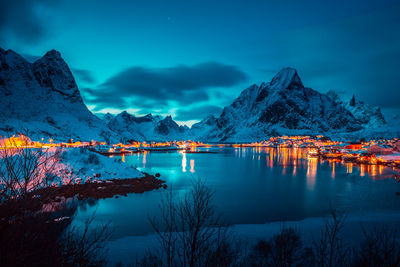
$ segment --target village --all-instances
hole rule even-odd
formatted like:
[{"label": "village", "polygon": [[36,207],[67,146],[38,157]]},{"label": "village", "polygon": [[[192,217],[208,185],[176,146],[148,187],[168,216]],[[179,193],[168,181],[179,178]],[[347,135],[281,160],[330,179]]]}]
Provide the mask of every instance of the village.
[{"label": "village", "polygon": [[0,149],[24,148],[47,148],[58,147],[62,148],[83,147],[102,155],[107,156],[124,156],[127,154],[138,153],[146,151],[160,152],[165,151],[181,151],[184,153],[215,153],[209,148],[216,147],[232,147],[236,148],[257,147],[282,148],[306,148],[308,158],[318,157],[325,159],[334,160],[345,163],[350,163],[373,165],[382,165],[400,169],[400,140],[396,138],[389,140],[384,139],[372,140],[349,141],[349,142],[334,140],[321,135],[313,136],[288,136],[272,137],[268,140],[258,142],[246,143],[205,143],[191,140],[181,141],[145,142],[132,141],[126,144],[121,143],[113,144],[106,144],[105,142],[91,141],[87,142],[83,141],[75,141],[71,139],[66,142],[56,143],[51,139],[46,143],[42,137],[40,141],[33,141],[27,136],[20,134],[21,135],[0,139]]},{"label": "village", "polygon": [[357,141],[357,142],[334,141],[327,137],[320,135],[314,137],[308,136],[291,136],[273,137],[266,141],[236,145],[233,146],[248,147],[258,147],[295,148],[308,148],[307,154],[309,158],[316,157],[320,157],[324,159],[343,161],[343,163],[353,163],[373,165],[383,165],[393,167],[399,170],[400,166],[400,140],[396,138],[389,140],[383,139],[366,141],[366,140]]}]

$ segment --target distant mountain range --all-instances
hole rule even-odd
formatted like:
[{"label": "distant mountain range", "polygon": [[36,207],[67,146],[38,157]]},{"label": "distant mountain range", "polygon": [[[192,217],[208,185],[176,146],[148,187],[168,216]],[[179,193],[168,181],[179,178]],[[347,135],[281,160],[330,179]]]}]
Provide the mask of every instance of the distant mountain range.
[{"label": "distant mountain range", "polygon": [[[108,120],[108,124],[109,128],[117,133],[122,139],[125,142],[132,140],[144,141],[145,140],[184,140],[189,130],[188,126],[180,126],[169,116],[163,118],[160,116],[154,116],[150,114],[140,117],[135,117],[125,111]],[[108,113],[106,117],[110,118],[112,115]]]},{"label": "distant mountain range", "polygon": [[74,78],[69,68],[58,51],[53,50],[48,52],[34,63],[30,63],[13,51],[0,48],[0,131],[0,135],[5,136],[20,132],[29,135],[32,139],[51,138],[57,141],[76,140],[95,140],[113,142],[136,140],[179,140],[188,139],[210,141],[254,141],[277,135],[314,134],[337,135],[361,135],[388,134],[385,120],[379,108],[372,107],[354,98],[345,103],[333,92],[323,94],[304,86],[295,69],[289,68],[282,69],[270,82],[251,86],[243,91],[237,99],[229,106],[224,108],[218,119],[211,115],[189,128],[185,126],[180,126],[169,116],[164,118],[149,114],[138,118],[124,111],[118,115],[106,114],[101,119],[88,110],[82,99]]}]

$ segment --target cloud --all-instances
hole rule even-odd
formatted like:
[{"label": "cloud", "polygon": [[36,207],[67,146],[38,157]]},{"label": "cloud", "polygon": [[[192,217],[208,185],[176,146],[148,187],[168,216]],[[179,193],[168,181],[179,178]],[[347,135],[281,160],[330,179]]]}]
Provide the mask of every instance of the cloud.
[{"label": "cloud", "polygon": [[179,105],[210,100],[206,89],[211,88],[220,88],[233,86],[247,80],[247,75],[236,67],[214,62],[208,62],[190,66],[184,65],[168,68],[156,68],[132,67],[124,70],[109,79],[104,83],[93,89],[84,89],[88,97],[86,100],[95,105],[97,109],[109,107],[127,108],[140,106],[140,108],[145,107],[167,107],[172,101]]},{"label": "cloud", "polygon": [[44,8],[53,7],[58,3],[58,0],[0,0],[0,42],[3,42],[11,36],[25,42],[36,42],[46,35],[47,31],[43,19],[44,13]]},{"label": "cloud", "polygon": [[79,80],[86,83],[91,84],[95,84],[96,82],[95,78],[93,76],[92,72],[87,70],[82,69],[78,69],[72,68],[71,70],[75,77]]},{"label": "cloud", "polygon": [[400,108],[400,92],[399,88],[400,78],[397,71],[400,60],[400,37],[398,33],[400,26],[400,4],[392,5],[392,6],[374,10],[360,15],[323,24],[304,27],[300,29],[283,32],[273,38],[263,55],[257,55],[261,58],[269,58],[268,67],[277,70],[283,66],[293,66],[297,68],[305,85],[324,92],[333,89],[337,91],[344,91],[347,98],[355,94],[357,98],[368,103],[385,108]]},{"label": "cloud", "polygon": [[179,121],[196,120],[200,120],[211,114],[216,116],[220,114],[222,110],[222,108],[218,106],[212,105],[205,105],[201,106],[189,109],[182,109],[178,110],[175,119]]}]

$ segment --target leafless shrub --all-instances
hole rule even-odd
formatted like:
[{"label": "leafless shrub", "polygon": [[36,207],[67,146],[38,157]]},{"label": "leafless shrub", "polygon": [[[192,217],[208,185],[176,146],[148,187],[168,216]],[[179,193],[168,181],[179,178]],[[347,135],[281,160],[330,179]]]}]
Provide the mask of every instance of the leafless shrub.
[{"label": "leafless shrub", "polygon": [[59,155],[60,151],[57,149],[50,150],[46,148],[30,148],[28,137],[21,137],[21,140],[15,141],[11,137],[7,144],[0,145],[0,200],[3,202],[12,199],[21,198],[25,198],[29,192],[41,187],[49,186],[54,181],[56,172],[56,166],[59,161]]},{"label": "leafless shrub", "polygon": [[269,241],[264,240],[261,240],[257,242],[257,243],[250,254],[248,259],[250,267],[251,266],[267,266],[269,263],[272,247],[272,246]]},{"label": "leafless shrub", "polygon": [[[61,215],[53,212],[46,212],[40,211],[43,203],[33,193],[37,189],[50,186],[57,182],[56,178],[65,178],[58,168],[60,150],[43,148],[33,145],[28,138],[23,136],[19,138],[9,138],[0,145],[0,266],[86,266],[101,265],[104,261],[104,244],[111,234],[108,225],[97,227],[92,226],[94,215],[86,222],[82,231],[76,227],[68,228],[71,221],[70,217],[74,210],[62,220],[54,220],[56,216]],[[62,214],[65,211],[57,211]],[[70,174],[65,173],[68,178]]]},{"label": "leafless shrub", "polygon": [[216,242],[214,246],[208,253],[206,260],[207,266],[244,266],[247,260],[246,255],[246,243],[236,237],[234,232],[229,228],[225,226],[221,227],[218,227],[218,235],[215,240]]},{"label": "leafless shrub", "polygon": [[271,255],[272,265],[277,266],[291,266],[299,260],[300,252],[302,248],[302,244],[301,239],[297,232],[292,228],[285,228],[281,230],[281,233],[272,237]]},{"label": "leafless shrub", "polygon": [[212,203],[213,195],[213,191],[207,186],[203,180],[199,179],[194,181],[192,190],[179,200],[175,200],[171,189],[163,198],[160,206],[161,214],[161,219],[151,218],[150,221],[158,237],[160,246],[158,253],[147,254],[141,265],[150,266],[208,266],[213,262],[213,266],[226,266],[235,259],[232,257],[234,253],[230,245],[228,230],[215,213],[215,209]]},{"label": "leafless shrub", "polygon": [[109,224],[103,224],[99,226],[94,226],[93,223],[95,217],[95,213],[85,221],[83,228],[73,226],[67,229],[58,241],[62,246],[63,264],[70,266],[100,266],[105,264],[106,260],[105,256],[106,252],[105,247],[106,243],[110,238],[113,232]]},{"label": "leafless shrub", "polygon": [[343,242],[341,235],[344,225],[346,219],[346,215],[339,215],[336,209],[331,208],[331,217],[326,221],[323,229],[321,229],[321,234],[319,239],[313,241],[313,250],[317,266],[342,266],[346,265],[347,257],[347,251]]},{"label": "leafless shrub", "polygon": [[363,227],[364,240],[362,241],[359,249],[355,253],[353,262],[353,266],[400,266],[400,246],[399,237],[397,231],[384,228],[379,229],[375,227],[372,231],[368,231]]},{"label": "leafless shrub", "polygon": [[249,265],[252,266],[310,266],[313,261],[313,256],[309,248],[305,248],[303,247],[300,235],[292,228],[287,228],[283,227],[279,233],[273,236],[268,240],[261,240],[257,243],[249,257]]}]

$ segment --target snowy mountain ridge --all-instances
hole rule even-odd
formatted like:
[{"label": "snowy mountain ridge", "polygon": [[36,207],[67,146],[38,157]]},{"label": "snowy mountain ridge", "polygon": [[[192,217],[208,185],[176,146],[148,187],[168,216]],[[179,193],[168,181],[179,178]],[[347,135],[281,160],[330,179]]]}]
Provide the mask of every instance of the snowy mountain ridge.
[{"label": "snowy mountain ridge", "polygon": [[186,139],[185,133],[188,129],[182,126],[180,126],[173,120],[171,116],[166,116],[164,119],[159,116],[154,116],[150,114],[140,117],[132,115],[125,111],[124,111],[114,117],[108,122],[108,126],[114,131],[119,134],[122,139],[126,142],[132,140],[143,141],[150,140],[154,141],[177,140],[181,140]]},{"label": "snowy mountain ridge", "polygon": [[91,113],[83,102],[79,89],[69,68],[58,51],[52,50],[48,52],[41,58],[32,63],[30,63],[12,50],[5,50],[0,47],[0,106],[0,136],[7,136],[18,133],[23,133],[35,140],[45,139],[46,141],[51,138],[55,141],[65,142],[69,139],[87,141],[93,140],[117,143],[127,138],[137,140],[161,139],[166,140],[173,137],[178,137],[185,129],[178,126],[169,116],[164,119],[158,116],[146,116],[132,119],[132,125],[117,127],[120,120],[126,118],[131,119],[125,111],[118,116],[106,114],[103,120]]},{"label": "snowy mountain ridge", "polygon": [[333,93],[324,94],[304,86],[296,70],[292,68],[284,68],[268,83],[262,83],[258,86],[254,84],[246,89],[235,99],[231,105],[224,108],[221,115],[214,120],[206,119],[196,124],[192,128],[197,139],[219,141],[234,142],[239,141],[244,142],[264,139],[269,136],[286,135],[312,135],[321,134],[335,136],[346,134],[356,134],[372,127],[377,128],[386,126],[386,122],[379,108],[373,108],[359,100],[351,103],[344,103],[339,100],[338,96]]},{"label": "snowy mountain ridge", "polygon": [[34,140],[51,138],[57,141],[66,141],[70,139],[87,141],[92,140],[114,142],[134,140],[141,141],[158,141],[190,139],[194,140],[231,142],[236,141],[255,141],[278,135],[310,135],[321,134],[333,136],[347,136],[392,134],[394,128],[387,127],[386,121],[379,108],[372,107],[354,98],[347,102],[343,101],[333,92],[324,94],[304,86],[296,70],[292,68],[282,69],[271,81],[248,87],[229,106],[225,107],[219,117],[208,116],[200,122],[193,125],[191,129],[186,126],[180,126],[169,116],[163,117],[150,115],[136,117],[124,111],[117,115],[106,114],[101,119],[88,110],[83,101],[73,75],[59,52],[52,50],[31,64],[14,51],[0,49],[0,120],[0,136],[6,136],[20,132],[28,135]]},{"label": "snowy mountain ridge", "polygon": [[57,141],[65,141],[71,138],[75,140],[99,140],[118,139],[118,136],[109,129],[102,120],[92,114],[87,108],[82,99],[74,78],[68,66],[62,58],[60,53],[54,50],[47,52],[44,56],[33,63],[30,63],[13,51],[0,48],[0,105],[4,108],[0,109],[0,120],[1,126],[0,135],[5,136],[19,132],[27,134],[34,139],[51,138]]}]

